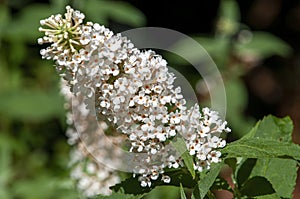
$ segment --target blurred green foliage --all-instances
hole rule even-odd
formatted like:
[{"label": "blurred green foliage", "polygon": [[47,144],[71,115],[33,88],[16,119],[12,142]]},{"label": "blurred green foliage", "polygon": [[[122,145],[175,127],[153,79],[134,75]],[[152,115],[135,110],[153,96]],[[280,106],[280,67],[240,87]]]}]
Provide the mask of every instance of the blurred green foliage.
[{"label": "blurred green foliage", "polygon": [[126,2],[118,2],[95,0],[82,1],[52,0],[48,3],[28,1],[0,1],[0,120],[0,199],[54,199],[79,198],[80,196],[69,176],[68,164],[70,147],[66,142],[65,131],[66,126],[65,119],[64,100],[59,91],[59,79],[54,68],[51,63],[41,59],[39,52],[41,47],[37,45],[37,38],[41,36],[38,30],[39,20],[56,13],[62,13],[68,3],[88,13],[87,19],[108,25],[110,20],[133,27],[145,25],[145,17],[141,12]]}]

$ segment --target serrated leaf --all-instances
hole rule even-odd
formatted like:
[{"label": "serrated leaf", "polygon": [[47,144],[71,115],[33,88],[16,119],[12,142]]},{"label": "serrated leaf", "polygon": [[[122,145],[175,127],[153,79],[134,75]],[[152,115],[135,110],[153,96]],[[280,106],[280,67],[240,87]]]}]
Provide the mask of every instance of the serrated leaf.
[{"label": "serrated leaf", "polygon": [[296,185],[297,171],[297,162],[293,160],[273,158],[274,159],[259,159],[256,164],[252,171],[251,176],[263,176],[270,181],[274,189],[279,196],[286,198],[292,198],[292,194],[295,186]]},{"label": "serrated leaf", "polygon": [[244,185],[241,189],[240,192],[244,195],[252,197],[255,196],[271,194],[275,192],[271,184],[266,178],[258,176],[256,176],[254,177],[249,179]]},{"label": "serrated leaf", "polygon": [[292,142],[292,139],[293,123],[289,116],[283,118],[279,118],[271,115],[267,115],[269,116],[264,117],[262,121],[258,122],[256,126],[250,131],[251,132],[244,137],[247,138],[254,138],[254,137],[258,138],[262,138],[281,141],[284,142]]},{"label": "serrated leaf", "polygon": [[181,182],[180,184],[180,191],[181,199],[187,199],[183,188]]},{"label": "serrated leaf", "polygon": [[213,184],[220,172],[222,167],[224,166],[224,163],[219,163],[217,164],[213,164],[210,170],[205,174],[201,174],[200,179],[200,180],[196,186],[192,195],[192,198],[199,199],[203,199],[206,195],[212,186]]},{"label": "serrated leaf", "polygon": [[[258,159],[252,171],[251,176],[262,176],[269,180],[275,190],[279,196],[286,198],[291,198],[294,187],[296,182],[297,172],[297,162],[293,160],[273,158],[271,159],[265,158],[263,159]],[[282,118],[278,118],[274,116],[270,115],[259,122],[257,124],[247,136],[247,138],[261,138],[268,139],[281,142],[292,143],[292,133],[293,127],[292,120],[288,117]]]},{"label": "serrated leaf", "polygon": [[249,54],[260,57],[260,58],[264,58],[268,57],[272,55],[279,55],[285,57],[291,54],[292,50],[290,46],[285,42],[279,38],[271,34],[266,32],[265,32],[256,31],[252,32],[252,39],[250,42],[241,44],[237,44],[236,48],[236,52],[240,54],[245,54],[245,55]]},{"label": "serrated leaf", "polygon": [[185,141],[181,138],[178,137],[176,140],[177,141],[172,141],[172,144],[179,153],[180,153],[183,160],[185,164],[185,165],[192,176],[194,178],[195,178],[195,174],[193,158],[189,153],[186,147],[186,145]]},{"label": "serrated leaf", "polygon": [[139,196],[127,194],[122,193],[118,192],[117,193],[113,192],[111,195],[107,196],[98,196],[93,199],[139,199],[143,197],[144,196]]},{"label": "serrated leaf", "polygon": [[241,139],[237,141],[230,143],[224,148],[220,150],[223,154],[227,154],[226,157],[227,158],[241,157],[248,158],[277,158],[275,157],[294,159],[300,161],[300,146],[292,143],[286,143],[278,141],[273,140],[256,138],[251,138],[253,139]]}]

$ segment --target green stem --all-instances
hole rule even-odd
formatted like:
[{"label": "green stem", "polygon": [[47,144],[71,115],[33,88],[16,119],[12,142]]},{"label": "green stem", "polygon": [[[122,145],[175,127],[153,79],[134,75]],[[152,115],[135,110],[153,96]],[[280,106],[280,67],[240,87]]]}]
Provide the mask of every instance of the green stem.
[{"label": "green stem", "polygon": [[207,193],[208,198],[211,199],[216,199],[213,193],[209,190]]},{"label": "green stem", "polygon": [[236,187],[233,189],[234,193],[234,198],[239,199],[241,199],[241,194],[238,188]]}]

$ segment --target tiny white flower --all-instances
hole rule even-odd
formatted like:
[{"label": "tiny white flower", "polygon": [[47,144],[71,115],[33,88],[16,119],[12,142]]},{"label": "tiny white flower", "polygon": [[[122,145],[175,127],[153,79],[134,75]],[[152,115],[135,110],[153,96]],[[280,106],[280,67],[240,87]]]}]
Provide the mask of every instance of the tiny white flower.
[{"label": "tiny white flower", "polygon": [[171,182],[171,178],[169,176],[165,175],[162,177],[162,181],[165,183],[170,183]]}]

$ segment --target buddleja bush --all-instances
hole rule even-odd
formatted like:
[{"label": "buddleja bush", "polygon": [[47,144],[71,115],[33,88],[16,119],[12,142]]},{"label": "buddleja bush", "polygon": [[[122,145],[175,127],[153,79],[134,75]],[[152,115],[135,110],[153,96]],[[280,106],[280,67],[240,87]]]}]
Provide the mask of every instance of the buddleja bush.
[{"label": "buddleja bush", "polygon": [[[181,198],[186,198],[184,188],[191,193],[191,198],[214,198],[213,190],[230,190],[236,198],[290,198],[294,189],[298,164],[300,160],[300,147],[291,142],[292,122],[288,117],[281,119],[271,116],[266,117],[241,139],[226,145],[223,134],[230,132],[226,121],[222,121],[217,112],[206,108],[200,109],[197,104],[188,109],[180,88],[173,85],[175,77],[167,68],[167,62],[152,50],[142,51],[138,49],[126,38],[119,34],[115,34],[108,29],[96,23],[88,22],[84,23],[84,14],[67,6],[64,16],[58,14],[41,21],[41,30],[46,35],[37,41],[41,44],[51,44],[41,51],[42,58],[54,60],[57,72],[62,78],[62,92],[66,99],[66,108],[70,111],[67,121],[69,125],[67,132],[69,143],[75,146],[71,156],[72,176],[77,182],[77,187],[86,197],[107,198],[142,198],[156,186],[170,185],[180,187]],[[229,186],[228,182],[218,176],[225,163],[232,168],[233,185]],[[114,168],[123,168],[130,176]],[[125,157],[120,148],[130,155]]]}]

